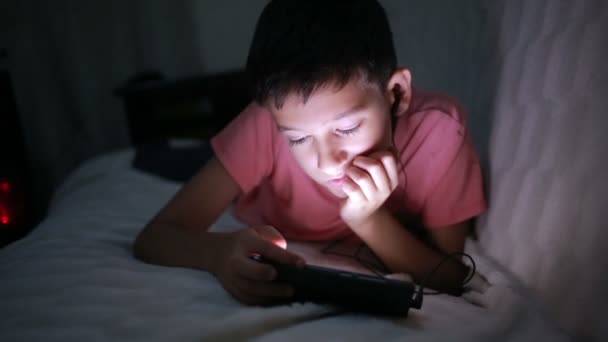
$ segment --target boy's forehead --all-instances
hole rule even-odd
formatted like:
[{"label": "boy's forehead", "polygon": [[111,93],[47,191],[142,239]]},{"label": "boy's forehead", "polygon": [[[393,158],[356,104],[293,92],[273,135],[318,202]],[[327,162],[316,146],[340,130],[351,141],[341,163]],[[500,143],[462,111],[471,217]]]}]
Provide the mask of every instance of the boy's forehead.
[{"label": "boy's forehead", "polygon": [[313,92],[305,102],[300,94],[296,93],[291,93],[285,100],[281,107],[273,106],[269,108],[273,115],[278,126],[282,130],[306,130],[315,126],[329,122],[339,120],[366,112],[370,107],[379,102],[378,100],[381,95],[377,87],[373,88],[359,84],[356,82],[349,82],[344,86],[339,88],[333,87],[322,87]]}]

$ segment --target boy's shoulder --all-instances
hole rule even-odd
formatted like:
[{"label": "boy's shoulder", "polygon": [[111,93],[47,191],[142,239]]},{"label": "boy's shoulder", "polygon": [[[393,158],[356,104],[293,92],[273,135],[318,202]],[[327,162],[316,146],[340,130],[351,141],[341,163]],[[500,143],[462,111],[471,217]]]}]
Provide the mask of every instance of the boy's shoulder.
[{"label": "boy's shoulder", "polygon": [[412,93],[412,98],[408,111],[399,117],[395,131],[395,146],[403,153],[402,158],[407,159],[416,154],[423,155],[437,155],[462,144],[467,133],[466,122],[466,113],[462,105],[454,98],[447,95],[415,89]]},{"label": "boy's shoulder", "polygon": [[270,111],[266,108],[254,101],[251,101],[236,117],[236,118],[229,123],[227,127],[232,128],[234,130],[242,133],[247,132],[258,132],[269,138],[272,137],[273,130],[276,130],[276,125]]},{"label": "boy's shoulder", "polygon": [[461,103],[455,98],[446,94],[418,89],[414,88],[412,91],[412,100],[407,112],[404,116],[408,121],[412,120],[416,121],[420,120],[431,119],[434,117],[441,118],[445,121],[456,123],[461,126],[466,125],[466,111]]}]

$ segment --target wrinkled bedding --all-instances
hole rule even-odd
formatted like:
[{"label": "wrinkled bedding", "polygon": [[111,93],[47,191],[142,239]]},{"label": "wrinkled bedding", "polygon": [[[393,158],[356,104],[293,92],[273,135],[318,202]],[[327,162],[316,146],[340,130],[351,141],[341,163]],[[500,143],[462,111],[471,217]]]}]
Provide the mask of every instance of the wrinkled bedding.
[{"label": "wrinkled bedding", "polygon": [[[151,265],[138,261],[132,256],[131,243],[144,224],[170,197],[180,185],[135,170],[130,166],[134,151],[126,150],[102,156],[88,162],[75,171],[57,191],[46,219],[27,237],[0,251],[0,341],[117,341],[236,340],[251,339],[265,341],[328,339],[347,340],[369,340],[377,338],[384,340],[433,341],[474,341],[501,340],[536,341],[543,337],[553,341],[568,340],[567,336],[548,317],[529,291],[522,288],[489,259],[476,254],[474,244],[469,244],[466,250],[474,255],[482,273],[494,284],[483,293],[473,293],[464,299],[445,295],[425,296],[422,310],[411,310],[407,319],[395,319],[345,312],[335,307],[310,303],[286,305],[267,308],[243,306],[230,297],[212,275],[200,271]],[[241,227],[228,210],[212,227],[216,230],[227,230]]]}]

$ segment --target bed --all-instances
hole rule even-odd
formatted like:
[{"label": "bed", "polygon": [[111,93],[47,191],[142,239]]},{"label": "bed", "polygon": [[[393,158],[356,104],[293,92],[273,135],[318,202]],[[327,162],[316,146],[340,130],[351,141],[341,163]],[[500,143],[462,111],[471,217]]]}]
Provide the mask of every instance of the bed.
[{"label": "bed", "polygon": [[[202,160],[190,155],[188,166],[152,171],[153,166],[172,165],[188,154],[183,149],[204,146],[210,132],[198,132],[203,140],[175,145],[161,153],[148,143],[160,135],[158,127],[174,127],[157,122],[151,126],[141,123],[141,113],[151,110],[143,99],[184,100],[181,95],[189,93],[185,112],[215,107],[213,100],[189,101],[198,94],[184,89],[212,89],[237,86],[233,83],[179,82],[181,91],[163,91],[158,83],[116,92],[136,100],[130,102],[130,130],[138,147],[111,152],[87,161],[69,175],[55,193],[46,219],[27,237],[0,250],[0,341],[152,340],[156,341],[241,340],[277,341],[300,340],[515,341],[608,340],[608,327],[603,321],[603,313],[608,304],[608,265],[605,251],[608,235],[603,214],[608,206],[608,143],[607,139],[608,77],[605,66],[608,54],[604,33],[608,22],[608,7],[604,1],[567,2],[514,0],[482,3],[483,26],[482,35],[476,37],[480,54],[471,61],[470,70],[479,70],[474,82],[465,86],[473,91],[468,103],[473,133],[485,164],[490,210],[477,221],[477,240],[467,240],[466,252],[472,255],[491,286],[458,298],[446,295],[425,296],[421,310],[411,310],[407,318],[390,318],[347,312],[333,306],[305,303],[264,308],[243,306],[230,297],[210,273],[145,264],[132,257],[131,245],[136,234],[180,186],[182,179],[198,167]],[[211,229],[218,230],[237,229],[241,226],[228,209]],[[142,165],[142,156],[164,155],[164,160],[147,159]],[[206,127],[220,127],[225,118],[213,120]],[[234,105],[232,97],[216,103]],[[211,120],[203,114],[193,120]]]},{"label": "bed", "polygon": [[[7,247],[0,255],[0,298],[1,304],[0,341],[152,340],[157,341],[199,340],[235,340],[252,339],[267,341],[332,339],[367,340],[380,337],[384,340],[399,340],[407,337],[409,341],[450,340],[485,341],[498,338],[533,341],[547,337],[554,341],[566,340],[566,336],[521,289],[509,286],[508,277],[490,272],[491,265],[484,271],[496,285],[475,301],[446,295],[426,296],[421,310],[412,310],[406,319],[388,318],[345,312],[335,307],[310,303],[286,305],[268,308],[243,306],[230,297],[212,275],[198,271],[145,264],[133,258],[131,248],[134,237],[151,216],[162,206],[179,187],[180,183],[132,167],[136,151],[128,149],[101,156],[87,162],[71,174],[55,194],[46,220],[25,239]],[[220,231],[242,227],[228,209],[211,229]],[[484,264],[480,256],[474,256],[480,265]]]}]

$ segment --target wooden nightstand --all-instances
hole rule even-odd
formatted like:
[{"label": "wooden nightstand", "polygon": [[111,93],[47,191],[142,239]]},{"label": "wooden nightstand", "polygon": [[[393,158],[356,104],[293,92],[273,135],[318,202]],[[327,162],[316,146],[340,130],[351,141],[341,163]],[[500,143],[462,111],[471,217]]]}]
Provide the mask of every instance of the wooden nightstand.
[{"label": "wooden nightstand", "polygon": [[137,75],[123,85],[114,90],[114,94],[123,99],[128,118],[128,125],[131,142],[134,146],[155,142],[169,138],[197,138],[205,140],[210,138],[240,113],[250,101],[250,97],[248,93],[246,75],[242,70],[227,72],[184,79],[172,80],[166,80],[159,72],[151,72]]}]

